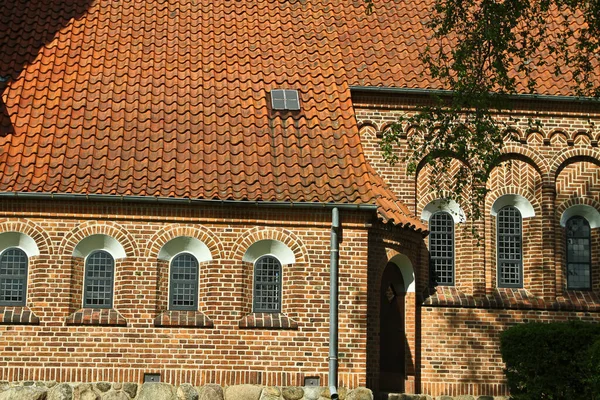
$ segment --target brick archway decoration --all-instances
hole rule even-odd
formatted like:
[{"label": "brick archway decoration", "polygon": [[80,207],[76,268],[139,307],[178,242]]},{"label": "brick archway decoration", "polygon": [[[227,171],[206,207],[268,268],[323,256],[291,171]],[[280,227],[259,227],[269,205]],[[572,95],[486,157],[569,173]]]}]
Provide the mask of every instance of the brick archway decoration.
[{"label": "brick archway decoration", "polygon": [[86,221],[66,234],[59,247],[60,254],[68,255],[72,255],[78,243],[90,236],[100,234],[112,237],[123,246],[127,257],[140,257],[140,252],[134,239],[128,231],[120,225],[111,221]]},{"label": "brick archway decoration", "polygon": [[250,246],[255,243],[262,240],[276,240],[281,242],[287,246],[294,254],[296,263],[308,263],[308,255],[306,247],[300,239],[292,232],[286,229],[276,228],[271,227],[267,228],[256,227],[250,229],[243,233],[239,239],[235,242],[227,258],[232,260],[241,261],[244,255]]},{"label": "brick archway decoration", "polygon": [[163,246],[171,240],[180,237],[189,237],[197,239],[207,246],[213,259],[221,259],[224,253],[223,245],[218,238],[216,234],[209,229],[203,226],[193,226],[182,224],[173,224],[164,227],[154,234],[149,241],[147,256],[150,258],[158,258],[159,253]]},{"label": "brick archway decoration", "polygon": [[511,194],[516,194],[521,196],[527,200],[532,206],[535,212],[536,216],[542,215],[542,210],[539,201],[536,197],[532,197],[532,194],[528,192],[521,187],[513,186],[507,186],[505,187],[499,188],[489,192],[486,197],[485,204],[485,212],[487,216],[490,213],[492,206],[497,199],[504,195]]},{"label": "brick archway decoration", "polygon": [[4,219],[0,221],[0,233],[13,232],[18,232],[27,235],[33,239],[37,246],[40,254],[47,255],[51,255],[55,254],[55,249],[47,232],[38,225],[31,221],[26,219],[10,220]]},{"label": "brick archway decoration", "polygon": [[543,180],[550,169],[548,160],[535,149],[528,147],[524,147],[521,145],[511,144],[502,148],[502,155],[499,163],[503,161],[512,160],[514,159],[523,161],[531,165],[541,176]]},{"label": "brick archway decoration", "polygon": [[561,171],[567,166],[575,162],[584,161],[590,162],[600,166],[600,151],[596,149],[587,147],[580,147],[576,148],[565,149],[554,156],[551,162],[551,166],[548,175],[548,180],[553,183],[555,183]]}]

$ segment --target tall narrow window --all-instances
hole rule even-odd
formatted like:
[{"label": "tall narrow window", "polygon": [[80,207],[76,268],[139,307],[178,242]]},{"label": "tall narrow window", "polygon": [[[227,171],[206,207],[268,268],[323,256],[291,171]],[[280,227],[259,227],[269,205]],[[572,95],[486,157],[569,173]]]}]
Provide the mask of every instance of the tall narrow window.
[{"label": "tall narrow window", "polygon": [[254,312],[265,312],[276,313],[281,312],[281,277],[282,267],[280,262],[274,256],[263,256],[256,261],[254,267]]},{"label": "tall narrow window", "polygon": [[497,265],[498,287],[523,287],[522,272],[522,219],[520,211],[516,207],[510,206],[504,206],[497,214],[497,253],[498,261]]},{"label": "tall narrow window", "polygon": [[100,251],[95,251],[88,255],[85,262],[84,295],[84,307],[95,308],[111,308],[113,305],[114,266],[114,260],[110,253],[102,250]]},{"label": "tall narrow window", "polygon": [[26,293],[28,265],[28,258],[25,252],[18,248],[7,248],[0,256],[0,306],[24,306],[26,303]]},{"label": "tall narrow window", "polygon": [[199,265],[197,260],[192,254],[186,253],[180,253],[172,259],[171,263],[170,272],[169,309],[174,310],[181,310],[196,311],[198,307],[198,281]]},{"label": "tall narrow window", "polygon": [[429,246],[431,269],[434,275],[435,283],[439,285],[454,285],[454,220],[448,212],[440,211],[433,214],[429,221],[429,227],[430,231],[429,240]]},{"label": "tall narrow window", "polygon": [[580,216],[574,216],[567,221],[566,226],[566,241],[567,255],[567,289],[591,289],[591,253],[590,249],[591,239],[591,231],[590,226],[587,220]]}]

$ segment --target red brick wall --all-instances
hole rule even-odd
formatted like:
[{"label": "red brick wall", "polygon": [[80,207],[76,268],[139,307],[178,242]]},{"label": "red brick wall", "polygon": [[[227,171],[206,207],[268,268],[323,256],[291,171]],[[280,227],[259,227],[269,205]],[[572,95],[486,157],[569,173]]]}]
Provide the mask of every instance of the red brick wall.
[{"label": "red brick wall", "polygon": [[[600,153],[598,147],[600,112],[596,107],[579,103],[520,102],[512,116],[521,119],[512,126],[518,137],[518,141],[508,142],[503,161],[491,172],[488,184],[489,194],[482,205],[483,219],[456,225],[455,253],[456,283],[453,287],[439,287],[419,292],[418,304],[412,315],[406,315],[407,336],[412,332],[418,332],[414,342],[420,357],[416,373],[417,390],[434,395],[483,394],[505,394],[501,360],[498,348],[498,333],[511,324],[533,320],[600,319],[600,231],[592,229],[592,291],[566,291],[565,256],[565,235],[560,223],[562,212],[574,204],[587,204],[600,210]],[[375,96],[354,93],[353,100],[366,158],[405,204],[419,217],[426,205],[437,197],[431,192],[429,167],[420,168],[415,176],[408,176],[404,162],[391,166],[383,159],[378,143],[382,132],[401,115],[414,113],[416,104],[424,104],[425,100],[416,96]],[[496,218],[490,214],[493,202],[504,194],[518,194],[526,198],[534,208],[535,216],[523,220],[524,289],[498,289],[496,281]],[[404,126],[404,135],[396,149],[400,158],[407,153],[412,131]],[[416,269],[427,270],[427,252],[416,262]],[[527,122],[528,117],[541,121],[541,129],[531,130]],[[474,225],[481,237],[479,243],[469,231]],[[459,164],[456,159],[448,172],[449,177]],[[449,185],[441,179],[442,190]],[[507,121],[507,115],[500,115],[501,119]],[[426,238],[422,246],[429,246]]]},{"label": "red brick wall", "polygon": [[[255,208],[249,207],[142,206],[133,204],[52,201],[0,202],[0,232],[18,231],[33,237],[41,253],[30,260],[29,288],[27,306],[39,319],[38,325],[0,324],[0,380],[51,379],[62,381],[141,381],[143,372],[162,372],[164,381],[175,383],[257,383],[271,385],[302,385],[304,376],[321,376],[321,384],[327,384],[328,347],[330,211]],[[366,382],[367,298],[369,226],[375,214],[341,210],[343,240],[340,244],[340,384],[349,387],[364,386]],[[157,259],[161,246],[176,236],[193,236],[204,242],[211,251],[214,260],[200,263],[199,308],[215,325],[211,328],[154,327],[155,316],[167,307],[168,263]],[[115,238],[125,249],[126,257],[116,261],[115,274],[114,309],[125,319],[128,326],[66,325],[67,317],[80,308],[82,300],[83,259],[72,257],[73,250],[79,241],[93,234],[104,234]],[[294,252],[296,263],[283,266],[283,312],[298,325],[298,329],[241,329],[238,323],[252,308],[252,264],[241,260],[250,244],[263,239],[280,240]],[[5,307],[0,310],[0,320],[15,308]]]}]

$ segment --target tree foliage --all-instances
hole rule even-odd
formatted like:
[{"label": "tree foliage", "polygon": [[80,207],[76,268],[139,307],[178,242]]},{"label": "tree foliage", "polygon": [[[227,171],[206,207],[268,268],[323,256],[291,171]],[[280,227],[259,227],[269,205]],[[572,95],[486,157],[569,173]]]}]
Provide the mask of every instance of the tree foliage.
[{"label": "tree foliage", "polygon": [[500,348],[503,360],[506,364],[505,373],[512,400],[541,400],[545,399],[558,400],[585,399],[600,400],[600,324],[577,321],[570,322],[540,323],[526,323],[513,326],[501,333]]},{"label": "tree foliage", "polygon": [[[435,189],[441,190],[439,177],[447,172],[453,157],[463,161],[462,168],[454,175],[449,197],[463,204],[469,205],[468,209],[474,218],[479,218],[479,206],[486,193],[485,183],[489,173],[500,159],[502,148],[509,137],[506,129],[516,121],[510,118],[497,119],[500,114],[510,115],[512,94],[536,94],[541,76],[552,77],[570,82],[573,96],[600,97],[600,0],[434,0],[431,19],[427,23],[433,39],[420,55],[432,80],[449,91],[448,95],[440,94],[427,106],[420,107],[415,114],[402,117],[390,131],[384,133],[381,145],[385,155],[391,163],[399,161],[396,145],[408,125],[418,127],[409,144],[411,150],[403,161],[408,163],[409,172],[415,172],[417,165],[424,162],[431,165],[435,173],[431,178]],[[366,0],[368,9],[377,5],[371,0]]]}]

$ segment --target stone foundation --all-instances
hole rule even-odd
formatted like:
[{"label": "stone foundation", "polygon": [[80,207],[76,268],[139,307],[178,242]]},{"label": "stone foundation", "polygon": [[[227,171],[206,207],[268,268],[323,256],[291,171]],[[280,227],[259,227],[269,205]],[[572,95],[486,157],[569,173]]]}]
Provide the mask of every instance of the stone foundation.
[{"label": "stone foundation", "polygon": [[[110,383],[106,382],[90,383],[78,383],[72,384],[66,383],[31,381],[23,382],[0,382],[0,400],[148,400],[322,400],[331,399],[329,388],[319,387],[266,387],[255,385],[238,385],[223,387],[213,384],[196,387],[190,384],[184,384],[176,386],[164,383]],[[370,390],[363,388],[348,390],[344,388],[339,388],[339,400],[373,400],[373,395]]]}]

